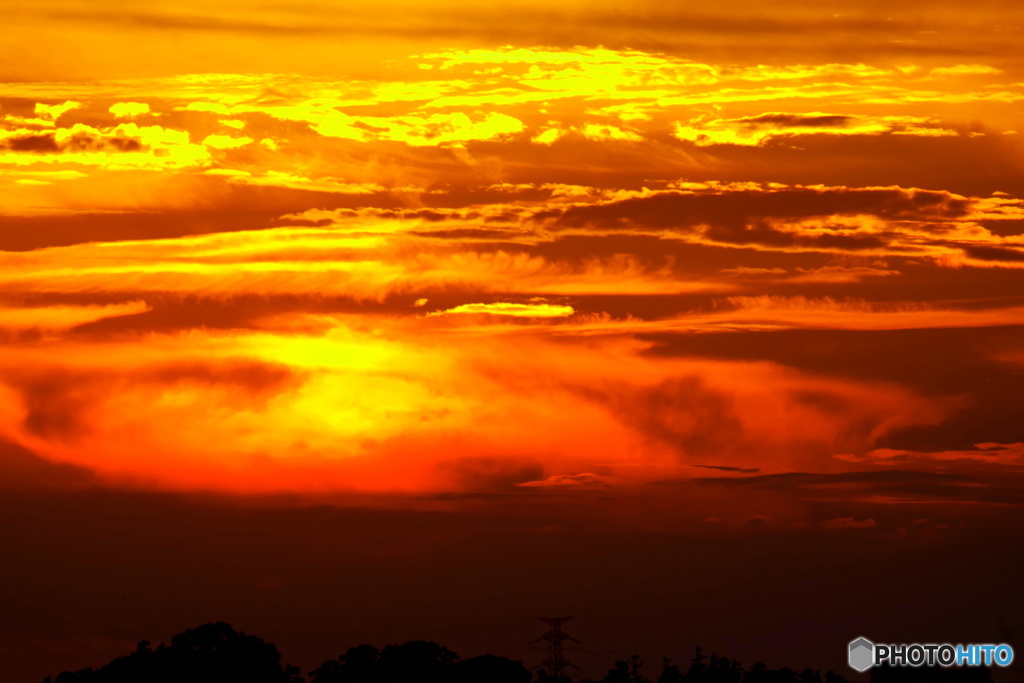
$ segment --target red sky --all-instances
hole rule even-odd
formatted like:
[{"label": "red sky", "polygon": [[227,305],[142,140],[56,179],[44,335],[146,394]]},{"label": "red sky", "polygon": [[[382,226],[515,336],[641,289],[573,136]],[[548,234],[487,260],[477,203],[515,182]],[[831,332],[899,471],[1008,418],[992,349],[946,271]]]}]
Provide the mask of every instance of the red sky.
[{"label": "red sky", "polygon": [[840,668],[852,637],[989,643],[1023,631],[1019,586],[1024,414],[1024,78],[1020,7],[1010,2],[729,2],[705,6],[628,3],[388,2],[369,10],[316,0],[298,5],[175,0],[148,5],[44,0],[6,3],[0,69],[0,532],[11,555],[0,567],[0,645],[13,682],[93,664],[206,620],[224,620],[274,641],[305,670],[357,643],[433,638],[468,656],[532,639],[537,614],[575,613],[576,635],[625,651],[684,659],[697,642],[749,663]]}]

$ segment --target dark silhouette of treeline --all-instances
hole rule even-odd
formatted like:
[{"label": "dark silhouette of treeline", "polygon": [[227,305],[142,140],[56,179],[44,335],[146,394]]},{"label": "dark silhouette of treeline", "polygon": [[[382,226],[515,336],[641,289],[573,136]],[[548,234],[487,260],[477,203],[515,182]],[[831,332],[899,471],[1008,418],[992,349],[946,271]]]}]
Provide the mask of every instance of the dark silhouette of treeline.
[{"label": "dark silhouette of treeline", "polygon": [[[87,668],[74,672],[61,672],[54,683],[304,683],[298,668],[282,664],[281,655],[275,646],[259,638],[235,631],[228,623],[218,622],[187,630],[172,637],[170,645],[161,644],[154,649],[147,640],[140,641],[135,651],[128,655],[117,658],[96,670]],[[43,683],[53,683],[48,676]]]},{"label": "dark silhouette of treeline", "polygon": [[[147,640],[139,642],[135,651],[94,670],[89,668],[45,678],[44,683],[306,683],[298,668],[284,663],[275,645],[233,629],[228,623],[217,622],[186,630],[154,648]],[[490,654],[464,659],[445,647],[430,641],[412,641],[379,648],[369,645],[359,645],[309,671],[309,683],[573,683],[567,676],[556,677],[542,669],[530,670],[522,662]],[[704,653],[699,646],[688,665],[678,666],[665,657],[658,672],[647,676],[644,662],[638,655],[615,663],[603,678],[582,680],[578,683],[849,683],[845,677],[832,671],[772,669],[759,662],[746,670],[738,661]],[[880,668],[871,670],[870,683],[991,683],[988,669]]]}]

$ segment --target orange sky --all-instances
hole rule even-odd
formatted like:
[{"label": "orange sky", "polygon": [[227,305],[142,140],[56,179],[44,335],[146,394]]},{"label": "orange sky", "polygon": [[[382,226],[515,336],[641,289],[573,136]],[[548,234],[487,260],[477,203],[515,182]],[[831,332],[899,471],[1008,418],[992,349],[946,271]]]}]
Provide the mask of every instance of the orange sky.
[{"label": "orange sky", "polygon": [[595,521],[609,533],[743,534],[752,529],[896,539],[923,533],[938,548],[980,528],[1016,529],[1024,484],[1024,403],[1019,388],[1024,359],[1024,9],[1010,2],[730,2],[722,4],[574,2],[388,2],[376,9],[322,0],[296,4],[8,0],[0,40],[0,239],[0,469],[13,490],[292,496],[287,500],[546,522],[553,516]]}]

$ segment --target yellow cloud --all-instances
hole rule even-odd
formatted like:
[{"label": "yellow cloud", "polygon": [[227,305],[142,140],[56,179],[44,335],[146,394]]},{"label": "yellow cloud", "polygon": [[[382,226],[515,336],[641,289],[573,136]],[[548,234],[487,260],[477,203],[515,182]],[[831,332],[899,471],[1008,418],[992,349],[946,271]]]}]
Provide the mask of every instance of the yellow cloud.
[{"label": "yellow cloud", "polygon": [[228,114],[232,111],[230,107],[224,104],[218,102],[197,101],[191,102],[183,107],[184,110],[189,111],[209,112],[219,114]]},{"label": "yellow cloud", "polygon": [[[112,170],[141,169],[177,169],[200,165],[211,157],[205,146],[192,144],[186,131],[154,126],[138,126],[134,121],[111,127],[99,128],[77,122],[69,127],[58,127],[47,133],[47,144],[35,153],[27,154],[7,149],[0,152],[0,164],[27,166],[38,164],[77,164],[102,167]],[[0,131],[0,140],[26,135],[26,131]]]},{"label": "yellow cloud", "polygon": [[531,141],[538,144],[550,145],[565,135],[565,133],[557,128],[547,128],[530,139]]},{"label": "yellow cloud", "polygon": [[253,142],[253,139],[248,137],[234,137],[226,135],[212,134],[206,137],[201,144],[217,149],[232,149],[244,146]]},{"label": "yellow cloud", "polygon": [[587,124],[582,128],[582,133],[587,139],[598,141],[631,141],[640,142],[644,139],[640,134],[611,125]]},{"label": "yellow cloud", "polygon": [[66,101],[60,104],[49,105],[44,103],[37,103],[34,108],[36,115],[45,119],[52,121],[56,121],[62,115],[68,111],[79,108],[83,105],[79,102],[75,101]]},{"label": "yellow cloud", "polygon": [[465,304],[449,309],[429,313],[428,316],[432,316],[468,314],[481,314],[530,318],[547,318],[566,317],[574,314],[574,310],[571,306],[546,304],[528,304],[499,302],[489,304],[481,303]]},{"label": "yellow cloud", "polygon": [[150,113],[150,107],[147,103],[133,102],[121,102],[113,105],[109,108],[109,112],[113,114],[116,118],[132,118],[140,115]]},{"label": "yellow cloud", "polygon": [[563,335],[584,334],[613,334],[617,333],[650,334],[661,332],[694,333],[741,331],[766,331],[788,329],[895,330],[983,327],[1024,323],[1024,307],[1011,307],[986,310],[962,310],[935,307],[924,304],[875,304],[862,300],[761,295],[730,297],[716,301],[713,310],[655,320],[617,319],[606,316],[580,317],[576,320],[552,329],[552,333]]},{"label": "yellow cloud", "polygon": [[628,254],[573,262],[514,252],[439,249],[439,242],[410,233],[423,227],[416,222],[367,218],[346,224],[345,228],[280,228],[169,239],[86,244],[12,253],[0,265],[0,292],[164,292],[221,297],[243,292],[342,295],[364,300],[382,300],[393,294],[423,292],[437,287],[486,293],[573,295],[578,294],[664,294],[688,292],[729,292],[736,288],[734,284],[677,277],[669,266],[653,267]]},{"label": "yellow cloud", "polygon": [[978,64],[960,64],[949,67],[937,67],[930,70],[929,74],[933,76],[983,75],[997,75],[1003,73],[1003,70],[988,65]]},{"label": "yellow cloud", "polygon": [[285,187],[294,189],[355,195],[360,194],[372,194],[378,192],[384,192],[388,189],[376,183],[353,183],[333,177],[321,177],[312,179],[288,172],[270,170],[261,175],[255,175],[245,171],[237,171],[226,169],[209,169],[205,173],[211,175],[222,175],[227,177],[229,182],[239,184],[258,186]]}]

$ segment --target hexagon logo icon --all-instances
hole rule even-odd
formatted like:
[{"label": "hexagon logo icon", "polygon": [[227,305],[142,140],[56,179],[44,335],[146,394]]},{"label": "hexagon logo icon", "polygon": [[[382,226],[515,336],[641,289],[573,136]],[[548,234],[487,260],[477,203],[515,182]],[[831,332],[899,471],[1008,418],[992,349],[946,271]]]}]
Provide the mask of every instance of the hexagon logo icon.
[{"label": "hexagon logo icon", "polygon": [[859,672],[863,672],[870,668],[873,664],[874,656],[874,644],[865,638],[861,637],[849,643],[848,660],[850,667]]}]

